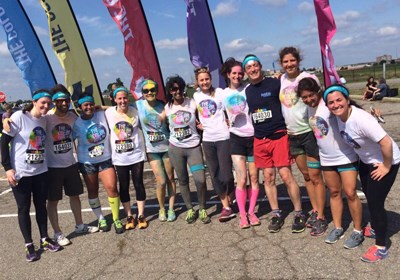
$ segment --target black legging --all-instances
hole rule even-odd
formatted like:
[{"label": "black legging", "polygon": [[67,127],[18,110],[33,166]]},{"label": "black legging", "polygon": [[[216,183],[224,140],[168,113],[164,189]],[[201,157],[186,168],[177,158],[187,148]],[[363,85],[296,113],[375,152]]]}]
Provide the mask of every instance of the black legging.
[{"label": "black legging", "polygon": [[381,246],[386,246],[387,224],[387,215],[384,206],[385,201],[388,194],[396,178],[397,173],[399,169],[399,164],[392,166],[388,174],[383,177],[380,181],[372,180],[370,173],[375,169],[373,165],[366,164],[360,161],[359,173],[363,191],[366,196],[369,210],[371,218],[371,227],[375,230],[376,236],[376,245]]},{"label": "black legging", "polygon": [[144,161],[142,161],[131,165],[123,166],[115,166],[119,182],[120,192],[120,199],[122,203],[129,202],[130,200],[129,190],[130,178],[130,173],[136,193],[136,201],[146,201],[146,194],[143,181],[143,177]]},{"label": "black legging", "polygon": [[26,243],[32,243],[32,232],[30,215],[31,195],[32,193],[34,206],[35,206],[36,218],[41,238],[48,237],[47,226],[47,214],[46,203],[48,191],[48,187],[46,177],[47,172],[38,175],[27,177],[22,177],[19,181],[17,187],[11,187],[18,207],[18,221],[21,232]]}]

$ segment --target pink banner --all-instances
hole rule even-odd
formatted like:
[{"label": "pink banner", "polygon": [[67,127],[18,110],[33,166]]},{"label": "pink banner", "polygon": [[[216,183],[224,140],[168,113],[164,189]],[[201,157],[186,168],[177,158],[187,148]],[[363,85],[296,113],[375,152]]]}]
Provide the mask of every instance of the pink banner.
[{"label": "pink banner", "polygon": [[165,96],[162,77],[157,57],[151,36],[140,0],[103,0],[103,2],[108,9],[111,16],[118,26],[123,35],[125,43],[125,48],[124,53],[133,70],[133,72],[130,90],[135,99],[140,99],[142,95],[140,87],[141,82],[145,79],[150,79],[154,80],[158,83],[159,87],[157,98],[161,100],[165,101]]},{"label": "pink banner", "polygon": [[333,56],[329,44],[336,32],[336,27],[333,15],[329,4],[329,0],[314,0],[314,4],[317,17],[319,36],[322,58],[325,87],[329,86],[336,83],[341,83],[338,75],[335,68]]}]

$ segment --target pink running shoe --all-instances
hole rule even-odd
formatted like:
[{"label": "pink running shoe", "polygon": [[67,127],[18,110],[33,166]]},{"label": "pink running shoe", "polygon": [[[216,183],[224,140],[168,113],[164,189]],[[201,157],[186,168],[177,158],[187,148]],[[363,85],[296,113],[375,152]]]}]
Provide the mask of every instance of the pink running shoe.
[{"label": "pink running shoe", "polygon": [[251,226],[259,226],[261,224],[260,221],[254,213],[248,213],[248,216],[250,223]]},{"label": "pink running shoe", "polygon": [[247,216],[247,214],[244,214],[240,215],[240,228],[243,229],[249,228],[250,226]]}]

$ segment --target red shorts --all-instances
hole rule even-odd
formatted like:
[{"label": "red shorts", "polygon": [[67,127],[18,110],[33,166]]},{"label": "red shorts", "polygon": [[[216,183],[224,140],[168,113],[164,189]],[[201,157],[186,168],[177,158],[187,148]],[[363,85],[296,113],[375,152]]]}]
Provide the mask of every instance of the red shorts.
[{"label": "red shorts", "polygon": [[261,139],[254,138],[254,161],[257,168],[265,168],[284,167],[289,166],[293,163],[293,159],[290,154],[289,146],[288,135],[286,135],[276,140],[272,140],[267,138]]}]

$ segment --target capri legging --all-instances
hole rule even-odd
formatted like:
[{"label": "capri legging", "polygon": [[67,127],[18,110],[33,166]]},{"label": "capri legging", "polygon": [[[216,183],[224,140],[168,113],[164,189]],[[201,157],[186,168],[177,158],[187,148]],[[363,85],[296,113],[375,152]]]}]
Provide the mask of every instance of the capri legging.
[{"label": "capri legging", "polygon": [[375,169],[373,165],[366,164],[360,161],[359,172],[360,178],[362,185],[362,189],[366,196],[371,219],[371,227],[375,230],[376,236],[376,245],[381,246],[386,246],[387,224],[387,214],[384,205],[387,196],[396,178],[397,173],[399,168],[399,164],[393,165],[392,166],[388,174],[383,177],[380,181],[373,180],[371,177],[371,172]]},{"label": "capri legging", "polygon": [[129,202],[130,200],[129,190],[130,178],[131,174],[132,181],[136,192],[136,201],[146,201],[146,194],[143,181],[143,176],[144,162],[142,161],[137,163],[125,166],[115,166],[119,182],[120,192],[120,199],[122,203]]},{"label": "capri legging", "polygon": [[47,226],[47,214],[46,203],[48,192],[48,187],[46,177],[47,172],[33,176],[21,178],[16,187],[11,187],[18,207],[18,221],[21,232],[26,243],[32,243],[32,229],[30,215],[31,198],[33,195],[33,202],[35,207],[36,219],[41,238],[48,237]]}]

